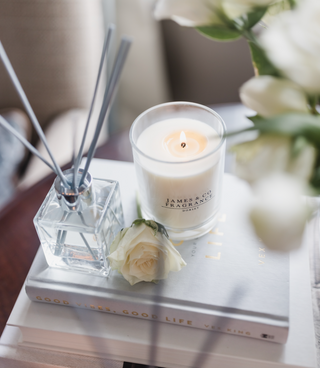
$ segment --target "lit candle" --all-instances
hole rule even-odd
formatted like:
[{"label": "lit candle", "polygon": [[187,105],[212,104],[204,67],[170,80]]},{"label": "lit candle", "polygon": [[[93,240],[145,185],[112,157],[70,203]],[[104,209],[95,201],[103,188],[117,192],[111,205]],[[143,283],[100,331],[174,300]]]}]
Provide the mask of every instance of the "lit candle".
[{"label": "lit candle", "polygon": [[210,124],[194,119],[178,117],[159,121],[144,128],[135,142],[139,152],[133,150],[143,214],[147,218],[152,218],[166,226],[169,230],[171,238],[175,239],[192,238],[202,235],[204,226],[208,232],[212,226],[206,224],[212,223],[218,214],[220,198],[220,192],[224,158],[224,146],[222,137]]},{"label": "lit candle", "polygon": [[[206,137],[202,135],[195,131],[181,131],[177,131],[170,134],[163,139],[163,144],[167,152],[172,156],[176,158],[190,158],[191,156],[195,156],[203,151],[207,145],[207,141]],[[170,119],[172,120],[167,121],[174,124],[178,121]]]},{"label": "lit candle", "polygon": [[215,130],[208,125],[200,121],[186,118],[177,118],[175,119],[169,119],[155,123],[147,128],[140,136],[137,143],[138,148],[147,155],[151,157],[162,161],[181,162],[201,157],[207,154],[219,144],[220,138]]}]

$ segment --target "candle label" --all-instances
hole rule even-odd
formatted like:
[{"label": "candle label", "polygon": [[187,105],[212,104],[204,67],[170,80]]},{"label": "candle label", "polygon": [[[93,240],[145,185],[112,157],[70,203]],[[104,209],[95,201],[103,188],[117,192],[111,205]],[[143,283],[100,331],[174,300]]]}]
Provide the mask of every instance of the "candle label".
[{"label": "candle label", "polygon": [[196,210],[200,208],[198,207],[206,203],[207,203],[214,198],[214,196],[211,190],[209,190],[199,196],[197,196],[186,198],[167,198],[165,205],[161,207],[173,210],[182,210],[182,212],[186,212]]}]

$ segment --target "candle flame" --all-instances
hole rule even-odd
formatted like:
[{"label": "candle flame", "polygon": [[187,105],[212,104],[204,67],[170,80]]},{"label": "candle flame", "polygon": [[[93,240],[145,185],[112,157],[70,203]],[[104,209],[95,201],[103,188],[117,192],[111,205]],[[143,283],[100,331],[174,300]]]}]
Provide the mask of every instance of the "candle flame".
[{"label": "candle flame", "polygon": [[184,131],[181,131],[180,138],[181,147],[185,148],[187,144],[187,142],[186,136],[184,132]]}]

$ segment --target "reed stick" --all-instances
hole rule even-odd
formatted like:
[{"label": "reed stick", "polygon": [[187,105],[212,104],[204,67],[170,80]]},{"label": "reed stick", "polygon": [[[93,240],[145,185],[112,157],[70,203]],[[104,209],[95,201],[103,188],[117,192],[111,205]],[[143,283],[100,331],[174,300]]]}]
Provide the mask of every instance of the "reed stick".
[{"label": "reed stick", "polygon": [[72,116],[72,145],[71,162],[71,163],[74,168],[76,157],[76,152],[77,134],[77,119],[76,113],[73,113]]},{"label": "reed stick", "polygon": [[14,135],[21,143],[41,160],[54,172],[57,174],[55,168],[42,156],[41,155],[38,150],[34,147],[17,131],[0,115],[0,123],[3,127]]},{"label": "reed stick", "polygon": [[32,123],[45,147],[54,165],[55,169],[54,171],[60,178],[65,187],[70,187],[66,180],[61,170],[53,156],[51,151],[47,143],[45,136],[37,119],[32,108],[22,87],[18,79],[9,59],[0,40],[0,57],[19,96],[30,118]]},{"label": "reed stick", "polygon": [[93,97],[91,103],[87,120],[79,151],[76,159],[74,165],[73,187],[76,188],[76,179],[81,160],[82,160],[83,152],[89,124],[91,117],[95,101],[98,88],[100,81],[102,71],[105,57],[109,55],[109,50],[113,34],[114,34],[115,27],[112,23],[108,29],[108,31],[104,41],[104,43],[100,60],[99,68],[95,85]]},{"label": "reed stick", "polygon": [[[74,112],[72,115],[72,138],[72,154],[71,161],[72,165],[71,167],[75,168],[76,162],[76,152],[77,134],[77,122],[76,115]],[[72,189],[74,190],[76,189],[76,185],[74,184],[76,183],[75,176],[75,170],[74,173],[72,180],[71,179]]]},{"label": "reed stick", "polygon": [[110,110],[109,108],[118,84],[118,82],[132,42],[132,40],[124,36],[121,41],[121,42],[111,75],[106,87],[102,106],[100,112],[94,136],[89,149],[85,166],[79,185],[81,186],[85,178],[92,159],[95,153],[97,141],[100,134],[103,123]]}]

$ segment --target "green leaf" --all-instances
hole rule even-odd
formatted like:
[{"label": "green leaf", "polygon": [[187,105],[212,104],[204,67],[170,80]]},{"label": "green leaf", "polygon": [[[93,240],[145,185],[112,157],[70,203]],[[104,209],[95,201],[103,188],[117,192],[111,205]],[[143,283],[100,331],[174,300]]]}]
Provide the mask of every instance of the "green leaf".
[{"label": "green leaf", "polygon": [[256,8],[256,10],[247,14],[247,18],[246,27],[247,29],[251,28],[258,23],[265,14],[268,8],[269,7],[264,7],[260,8]]},{"label": "green leaf", "polygon": [[141,218],[134,220],[131,226],[138,226],[142,224],[143,223],[147,226],[154,230],[154,236],[156,236],[157,232],[160,232],[161,234],[169,239],[169,236],[167,232],[165,227],[161,224],[155,221],[151,220],[146,220],[142,218]]},{"label": "green leaf", "polygon": [[142,218],[139,218],[133,221],[131,226],[137,226],[141,225],[141,224],[146,222],[146,220]]},{"label": "green leaf", "polygon": [[290,113],[278,115],[270,118],[264,118],[258,115],[248,118],[256,124],[252,127],[245,130],[257,130],[261,133],[284,135],[292,137],[296,137],[301,136],[308,140],[316,145],[320,145],[320,117],[312,115],[300,113]]},{"label": "green leaf", "polygon": [[196,27],[197,30],[202,34],[209,38],[217,40],[222,41],[234,40],[240,37],[241,37],[241,32],[235,29],[229,28],[222,26],[218,25],[216,26],[206,26]]},{"label": "green leaf", "polygon": [[290,5],[291,9],[294,9],[295,8],[297,4],[296,0],[288,0],[288,2]]},{"label": "green leaf", "polygon": [[308,142],[306,138],[302,136],[297,136],[299,137],[295,137],[291,148],[291,153],[293,158],[298,157],[308,144]]},{"label": "green leaf", "polygon": [[253,65],[259,76],[260,75],[266,75],[279,76],[279,73],[267,57],[264,50],[257,45],[256,43],[249,41],[249,45],[251,53]]},{"label": "green leaf", "polygon": [[[318,166],[313,170],[313,174],[311,180],[310,179],[310,184],[318,191],[320,191],[320,167]],[[319,157],[318,160],[319,162]]]},{"label": "green leaf", "polygon": [[169,236],[166,229],[162,224],[158,223],[157,222],[158,228],[158,229],[162,235],[166,237],[168,240],[169,238]]},{"label": "green leaf", "polygon": [[145,220],[145,224],[150,227],[150,228],[154,230],[154,235],[155,237],[158,231],[158,225],[155,221],[151,220]]},{"label": "green leaf", "polygon": [[253,116],[247,116],[247,119],[251,120],[254,124],[257,122],[262,121],[260,120],[264,120],[265,119],[261,116],[257,114]]}]

